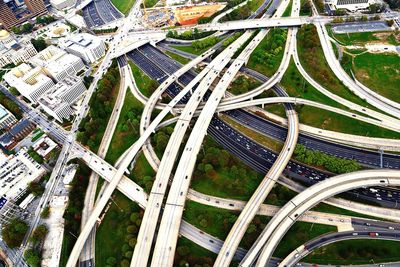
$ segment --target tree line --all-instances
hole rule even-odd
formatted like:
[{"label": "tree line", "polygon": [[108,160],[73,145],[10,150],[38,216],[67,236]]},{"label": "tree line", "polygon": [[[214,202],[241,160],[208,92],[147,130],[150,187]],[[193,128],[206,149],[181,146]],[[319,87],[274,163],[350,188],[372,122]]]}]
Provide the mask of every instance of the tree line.
[{"label": "tree line", "polygon": [[113,108],[113,94],[119,84],[120,78],[117,62],[114,59],[113,62],[109,69],[97,85],[97,90],[93,94],[89,102],[90,109],[88,114],[82,121],[79,127],[79,131],[77,135],[78,140],[84,145],[89,146],[92,151],[97,151],[98,147],[99,146],[110,116]]},{"label": "tree line", "polygon": [[0,93],[0,104],[2,105],[13,114],[16,118],[21,119],[22,117],[22,112],[16,103],[10,99],[5,95],[1,92]]},{"label": "tree line", "polygon": [[216,32],[214,31],[201,31],[196,28],[193,30],[188,30],[181,33],[179,33],[175,30],[169,30],[166,36],[169,38],[179,39],[184,40],[191,40],[200,39],[206,37]]},{"label": "tree line", "polygon": [[294,153],[295,159],[309,165],[319,166],[323,167],[330,172],[339,174],[353,172],[361,169],[360,164],[354,160],[344,159],[334,156],[328,155],[319,151],[307,149],[304,145],[297,144]]},{"label": "tree line", "polygon": [[201,50],[212,46],[218,43],[220,39],[218,37],[214,36],[211,36],[207,38],[202,40],[194,41],[190,46],[196,50]]}]

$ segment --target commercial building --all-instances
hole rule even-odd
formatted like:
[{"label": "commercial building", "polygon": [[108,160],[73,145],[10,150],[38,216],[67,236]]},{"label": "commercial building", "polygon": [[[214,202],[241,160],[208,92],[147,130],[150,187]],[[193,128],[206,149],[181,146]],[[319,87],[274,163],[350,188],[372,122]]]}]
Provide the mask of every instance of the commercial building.
[{"label": "commercial building", "polygon": [[35,102],[48,90],[54,85],[54,82],[47,76],[43,73],[43,71],[41,67],[32,68],[29,64],[23,63],[10,71],[4,75],[4,79],[10,86],[14,87],[25,97],[31,101]]},{"label": "commercial building", "polygon": [[14,115],[9,112],[5,107],[0,104],[0,130],[12,128],[10,127],[17,123],[17,120]]},{"label": "commercial building", "polygon": [[13,12],[7,5],[4,1],[5,0],[0,0],[0,22],[6,29],[10,29],[18,24],[18,20]]},{"label": "commercial building", "polygon": [[23,0],[28,10],[22,10],[20,2],[16,1],[16,3],[8,3],[10,4],[14,4],[14,8],[10,8],[7,4],[5,0],[0,0],[0,24],[2,24],[4,28],[10,30],[13,26],[17,26],[22,23],[31,18],[40,15],[44,15],[47,11],[43,0]]},{"label": "commercial building", "polygon": [[75,5],[76,1],[77,0],[50,0],[51,5],[57,9],[60,10],[67,8],[69,8]]},{"label": "commercial building", "polygon": [[52,151],[57,148],[58,145],[51,139],[47,136],[46,135],[42,137],[37,141],[35,143],[33,146],[33,150],[35,150],[42,158],[46,158],[47,159]]},{"label": "commercial building", "polygon": [[73,36],[65,40],[65,41],[62,45],[63,48],[70,53],[75,55],[81,58],[87,63],[93,63],[97,61],[105,55],[106,47],[102,39],[93,35],[86,33],[80,33]]},{"label": "commercial building", "polygon": [[330,9],[335,10],[340,9],[344,9],[350,12],[354,12],[359,10],[368,9],[370,4],[372,4],[372,0],[327,0],[326,3],[329,7]]},{"label": "commercial building", "polygon": [[26,119],[22,119],[16,124],[6,133],[1,136],[0,137],[0,147],[2,147],[8,150],[10,150],[14,148],[17,143],[28,135],[36,128],[35,124]]},{"label": "commercial building", "polygon": [[22,62],[27,61],[32,57],[36,55],[37,51],[29,40],[23,40],[17,41],[10,33],[5,30],[0,30],[0,68],[6,65],[12,63],[16,65]]},{"label": "commercial building", "polygon": [[0,196],[1,196],[7,199],[16,200],[18,199],[25,193],[29,183],[36,180],[40,179],[45,173],[45,169],[33,159],[29,155],[26,148],[22,148],[21,150],[14,155],[7,156],[0,151]]},{"label": "commercial building", "polygon": [[56,81],[60,81],[64,79],[68,76],[72,76],[85,68],[83,61],[78,57],[74,55],[66,53],[65,51],[55,46],[49,46],[35,56],[31,58],[32,64],[38,67],[41,67],[45,73]]},{"label": "commercial building", "polygon": [[68,76],[62,81],[61,81],[55,85],[40,98],[38,102],[44,110],[48,114],[56,119],[61,122],[65,119],[69,119],[69,117],[75,113],[76,108],[76,104],[84,95],[86,88],[82,80],[75,76]]},{"label": "commercial building", "polygon": [[42,15],[48,12],[46,8],[43,0],[24,0],[25,4],[30,11],[32,12],[33,16]]}]

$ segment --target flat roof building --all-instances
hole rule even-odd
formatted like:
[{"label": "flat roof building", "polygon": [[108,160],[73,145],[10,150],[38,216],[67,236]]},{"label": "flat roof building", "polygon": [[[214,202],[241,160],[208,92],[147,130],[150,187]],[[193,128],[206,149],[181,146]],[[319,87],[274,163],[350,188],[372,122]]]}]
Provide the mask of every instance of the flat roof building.
[{"label": "flat roof building", "polygon": [[19,63],[28,61],[29,59],[37,54],[37,51],[29,40],[23,40],[17,41],[10,33],[5,30],[0,30],[0,67],[7,65],[12,63],[16,65]]},{"label": "flat roof building", "polygon": [[0,104],[0,129],[8,129],[16,123],[17,123],[17,120],[14,115],[7,110],[4,106]]},{"label": "flat roof building", "polygon": [[60,10],[67,8],[69,8],[75,5],[76,1],[77,0],[50,0],[51,5],[57,9]]},{"label": "flat roof building", "polygon": [[358,10],[367,9],[368,9],[370,4],[372,4],[373,0],[327,0],[326,2],[332,10],[342,9],[346,9],[347,11],[354,12]]},{"label": "flat roof building", "polygon": [[74,104],[78,102],[84,95],[86,91],[86,87],[81,79],[75,76],[69,76],[55,85],[40,98],[38,102],[45,111],[47,113],[56,119],[61,122],[65,119],[69,119],[69,117],[75,113],[75,108]]},{"label": "flat roof building", "polygon": [[43,158],[47,158],[49,156],[50,152],[54,150],[58,145],[51,139],[47,136],[46,135],[42,137],[33,145],[33,149]]},{"label": "flat roof building", "polygon": [[102,39],[96,36],[86,33],[80,33],[73,36],[65,40],[65,41],[62,45],[63,48],[70,53],[75,55],[83,59],[87,63],[93,63],[97,61],[105,55],[106,47]]},{"label": "flat roof building", "polygon": [[63,50],[55,46],[49,46],[35,56],[31,58],[32,64],[38,67],[42,67],[45,73],[57,81],[60,81],[64,79],[68,76],[74,75],[85,68],[83,61],[78,57],[72,54],[68,54]]},{"label": "flat roof building", "polygon": [[4,75],[4,79],[10,86],[14,87],[25,97],[31,101],[35,102],[48,90],[54,85],[54,82],[47,76],[43,73],[43,71],[41,67],[32,68],[29,64],[23,63],[10,71]]},{"label": "flat roof building", "polygon": [[45,173],[45,169],[33,159],[29,155],[26,148],[22,148],[21,150],[14,155],[6,156],[1,152],[2,155],[0,159],[0,196],[5,198],[14,200],[18,199],[25,193],[29,183],[36,180],[40,179]]},{"label": "flat roof building", "polygon": [[31,133],[35,128],[35,124],[31,122],[27,119],[23,119],[16,123],[7,133],[6,133],[1,136],[0,137],[0,147],[4,147],[5,149],[10,150],[14,148],[17,143]]}]

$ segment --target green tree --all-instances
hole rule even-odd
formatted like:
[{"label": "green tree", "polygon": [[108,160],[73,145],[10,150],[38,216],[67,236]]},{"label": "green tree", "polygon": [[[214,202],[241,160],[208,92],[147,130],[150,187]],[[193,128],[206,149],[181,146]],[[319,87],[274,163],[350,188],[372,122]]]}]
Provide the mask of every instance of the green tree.
[{"label": "green tree", "polygon": [[118,263],[117,262],[116,258],[112,257],[108,257],[106,261],[107,265],[114,266]]},{"label": "green tree", "polygon": [[3,239],[7,245],[8,247],[13,248],[19,247],[28,229],[28,224],[20,219],[16,218],[5,224],[4,225],[2,229],[2,235]]},{"label": "green tree", "polygon": [[31,39],[31,42],[35,49],[39,52],[43,50],[47,47],[47,45],[44,39],[43,38],[40,38],[36,39]]},{"label": "green tree", "polygon": [[24,256],[25,259],[28,264],[32,267],[37,267],[41,266],[40,261],[41,263],[41,257],[39,252],[35,250],[31,249],[29,249],[25,251]]}]

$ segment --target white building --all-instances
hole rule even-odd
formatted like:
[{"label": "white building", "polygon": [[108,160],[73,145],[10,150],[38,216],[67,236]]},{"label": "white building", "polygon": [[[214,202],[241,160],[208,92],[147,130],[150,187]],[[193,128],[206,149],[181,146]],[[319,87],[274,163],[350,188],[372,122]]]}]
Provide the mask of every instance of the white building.
[{"label": "white building", "polygon": [[56,9],[61,10],[68,8],[69,8],[75,5],[76,1],[77,0],[50,0],[51,5],[56,8]]},{"label": "white building", "polygon": [[64,118],[67,119],[73,114],[77,108],[74,106],[83,96],[86,90],[86,88],[81,79],[75,76],[71,76],[66,78],[62,81],[53,86],[47,93],[40,98],[38,102],[45,111],[47,113],[58,120],[58,121],[62,122]]},{"label": "white building", "polygon": [[54,85],[54,82],[47,76],[43,72],[41,67],[32,68],[29,64],[24,63],[14,68],[3,76],[4,80],[11,86],[16,88],[21,94],[32,102],[36,102],[38,98],[42,95]]},{"label": "white building", "polygon": [[51,77],[56,81],[60,81],[69,76],[74,75],[85,68],[83,61],[78,57],[72,54],[68,54],[63,50],[55,46],[49,46],[31,59],[32,64],[43,69],[46,74]]},{"label": "white building", "polygon": [[3,129],[9,128],[17,122],[17,120],[13,114],[8,111],[5,107],[0,104],[0,130]]},{"label": "white building", "polygon": [[52,150],[53,151],[58,145],[54,141],[47,136],[46,135],[42,137],[37,141],[35,143],[32,147],[42,158],[46,158]]},{"label": "white building", "polygon": [[0,196],[4,197],[8,199],[18,199],[24,194],[27,187],[30,182],[40,179],[45,173],[45,169],[28,155],[26,147],[24,148],[14,155],[6,156],[0,152]]},{"label": "white building", "polygon": [[80,33],[73,36],[65,40],[65,42],[61,45],[64,49],[70,53],[82,58],[85,62],[89,63],[93,63],[97,61],[105,55],[106,47],[102,39],[96,36],[86,33]]},{"label": "white building", "polygon": [[344,9],[345,9],[351,12],[354,12],[358,10],[367,9],[369,8],[369,5],[373,3],[373,0],[329,0],[325,2],[333,9],[331,10]]},{"label": "white building", "polygon": [[5,30],[0,30],[0,68],[8,64],[13,63],[16,65],[21,62],[27,61],[38,53],[29,40],[22,40],[18,43],[15,39],[10,33]]}]

